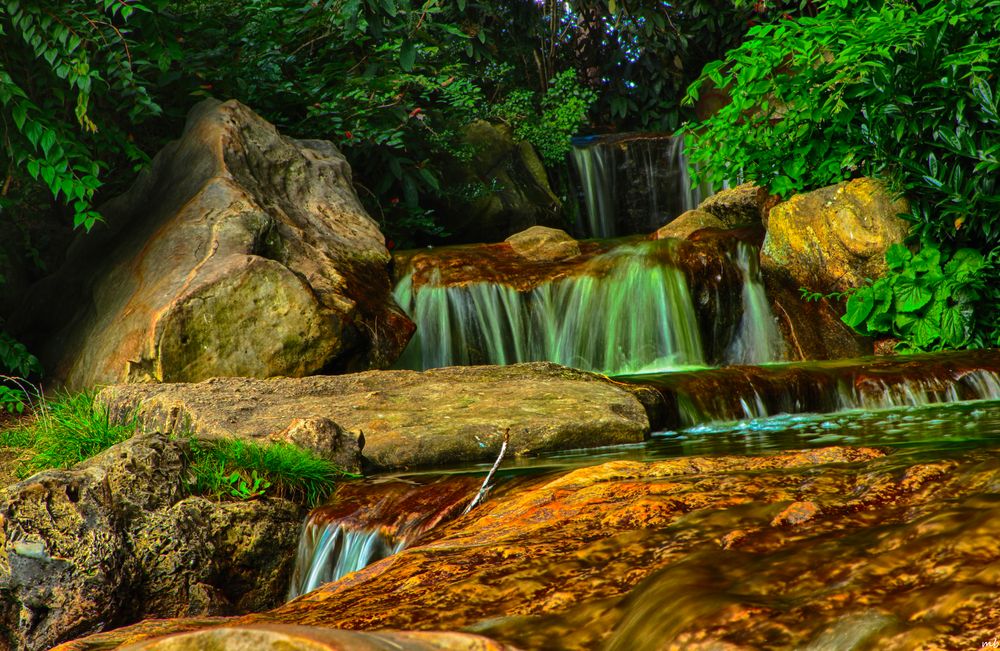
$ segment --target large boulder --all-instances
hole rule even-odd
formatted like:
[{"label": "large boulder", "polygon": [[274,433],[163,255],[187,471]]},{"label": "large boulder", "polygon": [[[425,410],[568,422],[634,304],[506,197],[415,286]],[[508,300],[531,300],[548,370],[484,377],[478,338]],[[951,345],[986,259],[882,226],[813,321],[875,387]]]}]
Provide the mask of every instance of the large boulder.
[{"label": "large boulder", "polygon": [[225,503],[189,496],[183,485],[189,453],[185,442],[158,433],[133,438],[70,470],[49,470],[0,491],[0,649],[48,649],[59,642],[110,627],[153,617],[240,614],[280,604],[288,585],[303,511],[301,507],[281,499]]},{"label": "large boulder", "polygon": [[73,245],[61,270],[31,291],[31,301],[14,325],[32,337],[54,379],[72,388],[126,381],[196,381],[215,376],[301,376],[324,370],[362,369],[388,366],[403,349],[414,327],[392,300],[388,269],[390,257],[376,223],[366,214],[352,188],[350,167],[329,141],[293,141],[240,103],[206,100],[192,110],[182,138],[163,149],[129,191],[100,209],[107,222]]},{"label": "large boulder", "polygon": [[299,419],[328,419],[360,441],[365,459],[378,467],[399,468],[494,460],[497,455],[506,429],[510,429],[510,455],[639,442],[647,438],[659,404],[654,392],[615,383],[601,376],[545,362],[501,367],[451,367],[424,371],[375,371],[348,375],[274,379],[218,378],[195,384],[119,385],[105,388],[97,399],[108,406],[113,418],[125,419],[135,412],[146,431],[189,432],[203,439],[234,436],[251,439],[266,439],[286,430]]},{"label": "large boulder", "polygon": [[904,241],[908,225],[899,215],[908,211],[905,200],[895,199],[882,183],[872,179],[862,178],[795,196],[771,209],[761,257],[762,269],[785,277],[800,286],[824,293],[837,292],[860,286],[866,278],[875,279],[886,272],[885,252],[891,245]]},{"label": "large boulder", "polygon": [[444,163],[445,175],[449,185],[457,189],[437,212],[438,219],[451,235],[451,241],[468,242],[496,242],[533,225],[559,226],[563,224],[562,203],[551,188],[543,161],[529,142],[516,140],[509,125],[478,120],[466,126],[462,134],[464,143],[471,153],[469,160],[456,159]]}]

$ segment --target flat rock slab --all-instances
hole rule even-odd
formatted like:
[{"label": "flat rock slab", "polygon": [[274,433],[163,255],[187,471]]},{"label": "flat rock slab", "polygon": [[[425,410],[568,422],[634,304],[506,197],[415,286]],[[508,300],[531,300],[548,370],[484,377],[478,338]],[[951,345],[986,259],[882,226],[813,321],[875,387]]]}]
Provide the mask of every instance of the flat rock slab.
[{"label": "flat rock slab", "polygon": [[479,636],[448,632],[413,632],[391,631],[368,633],[325,629],[316,627],[271,625],[264,626],[230,627],[169,636],[125,647],[130,651],[202,651],[208,649],[216,651],[470,651],[514,651],[514,647],[510,647]]},{"label": "flat rock slab", "polygon": [[363,455],[368,461],[386,469],[495,460],[506,429],[510,428],[510,455],[640,442],[650,434],[650,414],[660,407],[651,390],[618,384],[604,377],[545,362],[507,366],[451,367],[424,371],[373,371],[348,375],[266,379],[218,378],[195,384],[116,385],[103,390],[97,399],[108,405],[114,418],[125,419],[137,409],[144,430],[195,434],[198,438],[239,437],[254,439],[275,438],[296,421],[326,419],[353,435],[364,435]]}]

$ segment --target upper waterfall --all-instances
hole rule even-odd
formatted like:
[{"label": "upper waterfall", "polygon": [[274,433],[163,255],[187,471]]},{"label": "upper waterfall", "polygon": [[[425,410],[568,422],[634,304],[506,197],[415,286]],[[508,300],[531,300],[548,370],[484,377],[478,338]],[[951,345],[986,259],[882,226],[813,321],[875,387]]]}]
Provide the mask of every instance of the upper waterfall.
[{"label": "upper waterfall", "polygon": [[693,209],[713,191],[709,186],[694,186],[689,173],[683,138],[664,134],[639,133],[576,138],[571,156],[582,204],[581,216],[576,229],[580,237],[606,237],[650,232],[684,212]]}]

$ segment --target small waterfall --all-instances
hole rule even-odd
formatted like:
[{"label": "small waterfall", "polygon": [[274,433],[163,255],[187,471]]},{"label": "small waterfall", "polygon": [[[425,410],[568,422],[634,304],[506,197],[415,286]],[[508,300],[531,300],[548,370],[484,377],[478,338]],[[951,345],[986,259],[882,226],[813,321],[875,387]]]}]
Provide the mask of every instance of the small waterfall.
[{"label": "small waterfall", "polygon": [[717,422],[758,419],[783,414],[812,413],[830,413],[852,410],[877,410],[973,400],[1000,399],[1000,354],[979,352],[940,354],[908,357],[820,363],[813,362],[786,364],[770,367],[736,367],[690,371],[639,377],[633,380],[655,386],[677,407],[678,421],[671,426],[682,427]]},{"label": "small waterfall", "polygon": [[738,241],[735,261],[743,278],[742,304],[743,312],[738,333],[727,351],[726,361],[731,364],[753,365],[777,361],[784,357],[784,342],[764,289],[759,266],[759,250],[742,241]]},{"label": "small waterfall", "polygon": [[709,187],[692,186],[683,138],[660,134],[619,134],[611,136],[586,137],[575,139],[572,158],[583,201],[584,219],[579,225],[577,234],[583,237],[612,237],[622,235],[652,232],[675,217],[698,206],[713,190]]},{"label": "small waterfall", "polygon": [[615,192],[616,158],[614,149],[596,146],[577,146],[572,149],[572,159],[578,174],[584,205],[585,223],[581,224],[580,232],[590,237],[609,238],[615,236]]},{"label": "small waterfall", "polygon": [[325,584],[337,581],[374,563],[397,553],[439,524],[459,515],[478,490],[482,477],[475,475],[462,476],[448,476],[417,481],[393,479],[345,484],[338,489],[333,503],[313,510],[306,519],[301,532],[288,598],[292,599],[312,591]]},{"label": "small waterfall", "polygon": [[376,561],[394,554],[402,548],[402,543],[393,541],[379,529],[370,530],[364,529],[354,530],[341,523],[328,523],[310,516],[305,525],[301,537],[288,599],[292,599],[313,590],[326,583],[338,580],[351,573],[359,570]]},{"label": "small waterfall", "polygon": [[417,331],[398,367],[424,369],[450,365],[499,364],[547,360],[573,367],[613,374],[700,365],[704,362],[697,318],[684,273],[662,259],[673,243],[662,241],[620,246],[589,261],[582,274],[545,282],[523,293],[501,283],[477,282],[441,287],[436,276],[414,293],[411,278],[406,277],[396,286],[395,297],[417,324]]}]

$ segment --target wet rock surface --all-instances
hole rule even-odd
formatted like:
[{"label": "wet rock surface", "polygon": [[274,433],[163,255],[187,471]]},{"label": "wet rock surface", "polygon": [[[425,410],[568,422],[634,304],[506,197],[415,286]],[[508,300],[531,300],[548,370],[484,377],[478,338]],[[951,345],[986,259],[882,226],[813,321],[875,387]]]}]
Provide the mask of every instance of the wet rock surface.
[{"label": "wet rock surface", "polygon": [[512,431],[508,453],[513,456],[547,451],[639,442],[647,437],[651,427],[648,411],[633,392],[638,391],[653,411],[659,402],[649,391],[615,383],[601,376],[545,362],[501,367],[453,367],[423,371],[376,371],[339,376],[270,379],[218,378],[197,384],[119,385],[104,389],[97,399],[108,405],[115,417],[124,419],[136,409],[146,431],[191,432],[204,439],[231,436],[259,439],[287,430],[296,419],[327,419],[358,440],[364,433],[363,455],[367,463],[386,468],[425,466],[496,459],[505,429]]},{"label": "wet rock surface", "polygon": [[945,649],[976,648],[993,637],[1000,622],[1000,588],[995,576],[1000,552],[994,542],[1000,531],[1000,460],[995,450],[966,451],[935,459],[862,448],[827,448],[752,457],[693,457],[651,463],[613,462],[533,480],[532,484],[499,496],[423,538],[416,546],[267,613],[230,620],[150,622],[66,645],[76,651],[105,649],[175,631],[218,626],[287,624],[349,629],[397,628],[467,630],[525,649],[743,649],[844,648]]},{"label": "wet rock surface", "polygon": [[240,103],[207,100],[192,110],[183,137],[165,148],[128,192],[101,208],[107,222],[73,245],[61,270],[32,289],[29,304],[13,318],[10,328],[24,332],[54,378],[72,389],[123,381],[195,381],[219,375],[300,376],[326,369],[363,369],[389,366],[406,345],[414,326],[392,301],[388,268],[390,257],[376,223],[366,214],[352,188],[350,167],[329,141],[298,141],[280,135],[275,128]]},{"label": "wet rock surface", "polygon": [[874,354],[873,340],[858,334],[842,322],[843,304],[827,298],[816,301],[807,301],[802,298],[799,285],[782,271],[771,268],[762,270],[765,286],[791,359],[800,360],[820,360],[849,359]]},{"label": "wet rock surface", "polygon": [[699,210],[688,210],[654,232],[654,239],[665,239],[669,238],[686,239],[694,233],[702,229],[709,228],[722,229],[726,227],[722,221],[710,213]]},{"label": "wet rock surface", "polygon": [[581,250],[578,242],[564,231],[557,229],[540,226],[535,226],[508,237],[505,241],[510,244],[516,254],[527,260],[539,262],[565,260],[581,255]]},{"label": "wet rock surface", "polygon": [[277,625],[230,627],[176,635],[140,643],[127,648],[133,651],[203,651],[207,649],[214,651],[478,651],[516,651],[511,647],[476,635],[448,632],[409,632],[391,631],[368,633],[333,630],[315,627]]},{"label": "wet rock surface", "polygon": [[279,603],[291,572],[291,560],[303,512],[301,507],[283,500],[219,503],[188,495],[181,482],[187,467],[187,445],[159,433],[133,438],[72,469],[46,471],[0,491],[0,643],[0,648],[25,650],[47,649],[59,642],[91,632],[145,618],[205,614],[235,614],[256,611]]},{"label": "wet rock surface", "polygon": [[699,204],[697,210],[711,214],[724,223],[727,228],[756,224],[767,224],[767,218],[771,208],[778,203],[777,198],[769,195],[766,189],[750,183],[745,183],[734,187],[721,190]]},{"label": "wet rock surface", "polygon": [[795,196],[771,209],[768,217],[767,232],[761,254],[761,264],[764,271],[779,274],[796,284],[824,294],[859,287],[865,280],[878,278],[887,271],[884,253],[893,244],[903,242],[909,225],[899,215],[908,209],[905,200],[894,198],[880,181],[862,178]]}]

